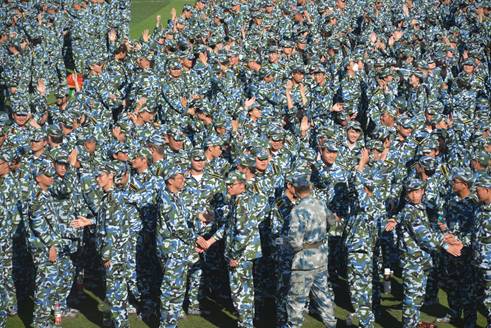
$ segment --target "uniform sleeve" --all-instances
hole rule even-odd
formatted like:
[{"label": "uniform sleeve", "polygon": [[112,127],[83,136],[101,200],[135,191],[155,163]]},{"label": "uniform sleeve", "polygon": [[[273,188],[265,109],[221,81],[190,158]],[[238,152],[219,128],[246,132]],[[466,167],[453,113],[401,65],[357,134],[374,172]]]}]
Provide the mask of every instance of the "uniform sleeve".
[{"label": "uniform sleeve", "polygon": [[53,231],[52,227],[47,222],[45,217],[49,212],[45,205],[40,201],[35,201],[32,206],[31,210],[30,225],[33,232],[42,242],[47,248],[61,243],[61,237],[57,231]]},{"label": "uniform sleeve", "polygon": [[290,227],[288,237],[288,243],[292,248],[295,253],[303,249],[305,227],[304,222],[303,212],[298,210],[294,209],[291,215]]},{"label": "uniform sleeve", "polygon": [[416,243],[423,249],[429,251],[433,251],[438,249],[443,243],[443,235],[433,231],[422,221],[423,219],[416,215],[412,215],[411,218],[410,223],[408,226],[411,230]]}]

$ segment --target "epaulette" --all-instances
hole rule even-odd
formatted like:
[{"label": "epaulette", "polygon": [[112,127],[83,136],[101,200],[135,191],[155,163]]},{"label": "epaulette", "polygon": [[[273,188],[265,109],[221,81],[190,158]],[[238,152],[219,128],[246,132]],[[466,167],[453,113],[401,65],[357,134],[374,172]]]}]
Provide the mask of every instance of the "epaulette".
[{"label": "epaulette", "polygon": [[386,163],[393,166],[395,165],[395,162],[391,160],[386,159],[385,162]]},{"label": "epaulette", "polygon": [[158,177],[162,176],[163,171],[162,168],[158,167],[156,171],[156,176],[160,176]]},{"label": "epaulette", "polygon": [[272,166],[274,175],[278,175],[279,173],[279,168],[277,164],[273,163]]},{"label": "epaulette", "polygon": [[137,191],[140,189],[133,183],[130,183],[129,186],[131,190],[136,192]]},{"label": "epaulette", "polygon": [[442,164],[441,166],[441,170],[443,174],[447,177],[449,176],[449,172],[448,169],[445,164]]},{"label": "epaulette", "polygon": [[281,208],[284,204],[284,202],[282,198],[278,198],[280,199],[277,199],[275,203],[278,208]]},{"label": "epaulette", "polygon": [[260,193],[260,189],[257,183],[254,183],[252,186],[252,190],[256,193]]},{"label": "epaulette", "polygon": [[38,191],[35,196],[36,199],[38,199],[42,193],[42,191]]}]

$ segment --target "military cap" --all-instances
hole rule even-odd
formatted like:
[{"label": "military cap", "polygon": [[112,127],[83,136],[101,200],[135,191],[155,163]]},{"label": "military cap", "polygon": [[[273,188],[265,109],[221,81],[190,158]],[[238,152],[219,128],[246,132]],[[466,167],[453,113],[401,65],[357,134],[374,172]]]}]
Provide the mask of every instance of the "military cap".
[{"label": "military cap", "polygon": [[191,160],[198,161],[205,161],[206,159],[205,155],[203,150],[199,148],[196,148],[191,151]]},{"label": "military cap", "polygon": [[321,148],[329,151],[330,152],[338,152],[339,150],[337,143],[333,140],[326,140],[322,143]]},{"label": "military cap", "polygon": [[395,117],[397,114],[396,108],[388,104],[384,104],[382,108],[382,113],[386,113],[390,115],[391,116]]},{"label": "military cap", "polygon": [[17,115],[26,116],[30,114],[31,112],[27,104],[23,103],[20,103],[15,106],[14,105],[11,112]]},{"label": "military cap", "polygon": [[165,144],[164,138],[159,134],[153,134],[152,136],[148,138],[147,143],[148,144],[157,146],[161,146]]},{"label": "military cap", "polygon": [[81,140],[84,142],[93,141],[97,141],[97,138],[93,131],[89,130],[85,130],[81,136]]},{"label": "military cap", "polygon": [[69,164],[69,163],[68,159],[69,155],[65,150],[61,149],[59,149],[59,150],[54,153],[56,154],[53,154],[53,160],[55,163],[64,164]]},{"label": "military cap", "polygon": [[112,152],[113,154],[122,153],[130,153],[130,148],[128,144],[124,143],[118,143],[113,147]]},{"label": "military cap", "polygon": [[310,186],[310,182],[308,176],[304,175],[298,175],[300,176],[296,176],[292,179],[292,183],[293,187],[298,188],[305,188]]},{"label": "military cap", "polygon": [[408,117],[404,116],[400,116],[397,120],[397,124],[402,127],[406,129],[412,129],[414,128],[414,124],[412,119]]},{"label": "military cap", "polygon": [[262,78],[276,74],[275,73],[275,71],[269,67],[265,66],[263,66],[260,71],[261,75]]},{"label": "military cap", "polygon": [[384,68],[378,72],[379,79],[380,78],[384,78],[388,76],[392,75],[392,70],[389,68]]},{"label": "military cap", "polygon": [[285,132],[282,130],[274,130],[270,132],[269,136],[271,140],[276,141],[281,141],[285,139]]},{"label": "military cap", "polygon": [[32,173],[35,177],[38,177],[44,175],[48,177],[53,177],[56,173],[54,168],[51,162],[41,161],[40,161],[33,166]]},{"label": "military cap", "polygon": [[362,132],[363,130],[361,126],[360,122],[356,121],[351,121],[347,124],[346,129],[346,130],[353,129]]},{"label": "military cap", "polygon": [[145,147],[142,147],[132,152],[131,157],[132,160],[137,158],[139,157],[143,157],[147,159],[147,160],[151,160],[152,156],[151,152]]},{"label": "military cap", "polygon": [[456,168],[452,175],[452,180],[456,180],[456,179],[460,180],[464,182],[468,185],[470,186],[472,183],[474,179],[473,173],[467,168]]},{"label": "military cap", "polygon": [[438,140],[431,138],[426,138],[423,145],[423,153],[425,153],[427,151],[436,150],[434,149],[439,149],[440,146]]},{"label": "military cap", "polygon": [[293,41],[289,40],[282,40],[280,43],[281,47],[286,48],[293,48],[295,47],[295,43]]},{"label": "military cap", "polygon": [[146,106],[141,107],[139,111],[139,112],[143,112],[154,113],[156,112],[156,108],[152,106],[148,106],[144,105]]},{"label": "military cap", "polygon": [[178,59],[171,59],[170,61],[169,59],[168,67],[169,69],[174,70],[182,69],[182,65]]},{"label": "military cap", "polygon": [[371,140],[371,141],[367,143],[367,148],[377,150],[381,152],[384,150],[384,146],[382,141],[378,140]]},{"label": "military cap", "polygon": [[421,179],[412,177],[406,180],[404,186],[407,192],[420,189],[424,189],[426,187],[426,183],[423,181]]},{"label": "military cap", "polygon": [[114,170],[116,180],[117,179],[122,177],[125,173],[129,171],[129,167],[128,163],[120,161],[113,161],[112,163]]},{"label": "military cap", "polygon": [[463,65],[474,66],[475,66],[475,62],[474,59],[470,58],[469,58],[463,62]]},{"label": "military cap", "polygon": [[418,164],[419,164],[426,170],[430,171],[434,171],[436,168],[436,162],[434,158],[429,156],[423,156],[418,160]]},{"label": "military cap", "polygon": [[326,71],[325,67],[321,64],[315,64],[310,67],[310,73],[314,74],[317,73],[326,73]]},{"label": "military cap", "polygon": [[222,146],[223,144],[223,140],[218,135],[214,134],[212,134],[206,139],[204,145],[205,147],[214,146]]},{"label": "military cap", "polygon": [[433,101],[429,103],[425,110],[429,115],[433,115],[437,113],[441,113],[442,112],[444,108],[443,104],[439,101]]},{"label": "military cap", "polygon": [[245,183],[246,180],[245,175],[238,171],[231,171],[227,176],[225,180],[225,184],[228,185],[232,185],[236,183]]},{"label": "military cap", "polygon": [[48,128],[48,135],[54,137],[62,137],[63,135],[63,133],[60,128],[56,125],[50,125]]},{"label": "military cap", "polygon": [[265,160],[269,159],[270,154],[268,150],[265,148],[258,148],[260,149],[256,149],[255,153],[255,157],[259,159],[260,160]]},{"label": "military cap", "polygon": [[491,189],[491,176],[488,174],[481,174],[477,179],[475,183],[476,186],[479,187],[484,188]]},{"label": "military cap", "polygon": [[175,141],[183,141],[187,138],[186,137],[185,133],[181,130],[177,128],[174,127],[169,130],[168,133]]},{"label": "military cap", "polygon": [[67,113],[61,117],[60,122],[66,128],[73,128],[74,125],[73,122],[74,119],[73,116]]},{"label": "military cap", "polygon": [[96,176],[100,176],[103,173],[111,174],[111,173],[115,174],[117,172],[117,168],[115,166],[113,162],[109,161],[108,162],[102,163],[99,164],[94,171],[94,172]]},{"label": "military cap", "polygon": [[193,7],[189,4],[185,4],[183,7],[183,11],[192,11]]},{"label": "military cap", "polygon": [[35,142],[48,139],[47,138],[47,136],[45,132],[41,129],[37,129],[33,130],[30,137],[30,141],[34,141]]},{"label": "military cap", "polygon": [[277,53],[279,50],[277,46],[275,45],[273,45],[271,46],[267,49],[268,54],[269,53]]},{"label": "military cap", "polygon": [[301,65],[296,65],[298,66],[294,66],[291,71],[292,74],[297,72],[305,74],[305,68]]},{"label": "military cap", "polygon": [[475,153],[472,159],[476,161],[481,165],[485,167],[486,167],[490,164],[489,163],[491,156],[485,151],[482,150]]},{"label": "military cap", "polygon": [[250,168],[254,168],[255,166],[255,160],[252,156],[245,154],[243,154],[237,159],[236,164],[237,165],[241,165],[239,166]]}]

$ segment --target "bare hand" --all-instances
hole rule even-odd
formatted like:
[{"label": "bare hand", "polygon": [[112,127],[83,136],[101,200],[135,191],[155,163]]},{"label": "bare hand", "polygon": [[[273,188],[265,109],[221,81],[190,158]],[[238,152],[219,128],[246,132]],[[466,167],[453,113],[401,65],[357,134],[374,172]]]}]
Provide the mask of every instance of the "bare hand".
[{"label": "bare hand", "polygon": [[104,262],[103,265],[105,269],[109,269],[111,266],[111,262],[112,261],[108,260]]},{"label": "bare hand", "polygon": [[44,79],[39,79],[37,85],[37,90],[41,96],[45,96],[46,94],[46,87]]},{"label": "bare hand", "polygon": [[232,125],[232,129],[235,133],[237,131],[239,126],[239,122],[236,120],[232,120],[231,125]]},{"label": "bare hand", "polygon": [[117,34],[115,29],[111,29],[108,33],[108,38],[111,43],[114,43],[116,41],[117,35]]},{"label": "bare hand", "polygon": [[360,157],[359,164],[364,167],[369,161],[369,153],[368,149],[364,148],[361,151],[361,155]]},{"label": "bare hand", "polygon": [[229,265],[231,268],[235,268],[237,267],[239,263],[238,264],[238,260],[233,259],[229,261]]},{"label": "bare hand", "polygon": [[177,9],[173,8],[171,10],[171,18],[174,22],[175,21],[177,16],[176,10]]},{"label": "bare hand", "polygon": [[343,111],[344,107],[345,106],[341,103],[337,103],[333,105],[331,109],[331,112],[339,112]]},{"label": "bare hand", "polygon": [[293,81],[289,79],[286,83],[285,88],[287,93],[290,93],[292,91],[293,87]]},{"label": "bare hand", "polygon": [[448,253],[452,255],[457,257],[461,255],[461,253],[462,245],[449,245],[449,246],[446,250]]},{"label": "bare hand", "polygon": [[150,34],[148,29],[145,29],[142,33],[142,39],[145,43],[149,41],[150,37]]},{"label": "bare hand", "polygon": [[83,228],[92,224],[92,221],[89,219],[83,216],[78,216],[77,219],[73,220],[70,224],[71,227],[78,229]]},{"label": "bare hand", "polygon": [[300,131],[305,133],[310,127],[310,123],[307,116],[303,116],[300,125]]},{"label": "bare hand", "polygon": [[248,99],[244,102],[244,107],[248,108],[252,106],[256,100],[256,97],[252,96],[254,97],[252,97]]},{"label": "bare hand", "polygon": [[387,232],[394,231],[392,230],[396,227],[397,223],[395,219],[392,218],[388,220],[388,222],[385,227],[385,231],[389,231]]},{"label": "bare hand", "polygon": [[57,252],[56,245],[55,247],[54,245],[50,247],[49,252],[49,260],[51,263],[55,263],[57,259]]}]

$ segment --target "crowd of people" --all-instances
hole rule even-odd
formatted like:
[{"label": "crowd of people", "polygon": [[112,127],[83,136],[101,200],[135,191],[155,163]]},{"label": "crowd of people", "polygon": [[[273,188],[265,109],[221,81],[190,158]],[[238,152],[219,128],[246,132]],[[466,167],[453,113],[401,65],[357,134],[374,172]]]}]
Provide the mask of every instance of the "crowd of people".
[{"label": "crowd of people", "polygon": [[[103,325],[129,328],[128,313],[136,313],[148,323],[153,317],[161,327],[175,327],[184,315],[206,315],[205,299],[234,306],[238,327],[251,327],[272,315],[278,327],[301,327],[307,311],[316,314],[327,328],[336,326],[333,284],[346,279],[352,306],[347,321],[372,328],[381,314],[381,298],[395,275],[403,279],[402,327],[431,327],[420,319],[421,306],[439,304],[438,289],[446,291],[449,313],[436,320],[464,327],[476,327],[477,311],[483,304],[491,327],[491,235],[490,2],[485,0],[198,0],[172,16],[165,26],[157,15],[155,29],[145,30],[137,41],[129,38],[130,0],[83,0],[55,1],[2,0],[0,11],[0,209],[0,328],[31,295],[34,301],[32,328],[62,325],[64,319],[76,316],[86,289],[104,293]],[[266,307],[274,303],[273,314]]]}]

